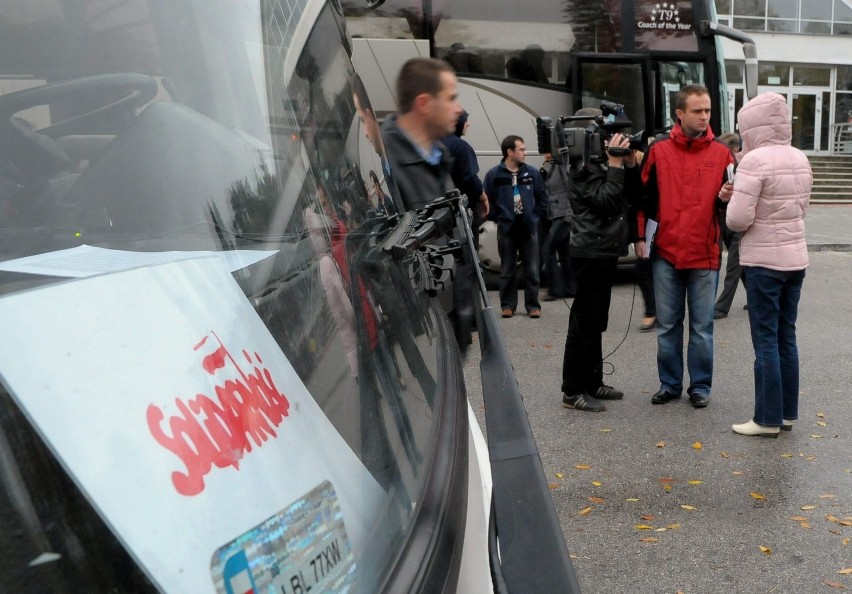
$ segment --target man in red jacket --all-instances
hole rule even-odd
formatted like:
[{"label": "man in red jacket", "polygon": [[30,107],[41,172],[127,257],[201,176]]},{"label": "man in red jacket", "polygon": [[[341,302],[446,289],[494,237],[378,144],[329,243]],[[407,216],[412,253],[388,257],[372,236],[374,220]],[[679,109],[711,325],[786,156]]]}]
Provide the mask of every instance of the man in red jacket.
[{"label": "man in red jacket", "polygon": [[683,347],[685,308],[689,306],[689,338],[687,352],[687,364],[690,382],[687,389],[692,407],[701,408],[708,406],[711,391],[713,366],[713,326],[714,304],[718,281],[719,259],[717,210],[725,207],[733,192],[733,184],[726,183],[727,167],[734,162],[729,149],[716,140],[709,126],[711,102],[707,88],[690,84],[678,92],[675,103],[677,122],[667,137],[653,144],[643,163],[642,178],[645,190],[645,215],[658,223],[653,239],[646,237],[636,243],[635,250],[639,257],[651,257],[657,316],[657,362],[661,389],[652,397],[652,404],[662,404],[680,397],[683,389]]}]

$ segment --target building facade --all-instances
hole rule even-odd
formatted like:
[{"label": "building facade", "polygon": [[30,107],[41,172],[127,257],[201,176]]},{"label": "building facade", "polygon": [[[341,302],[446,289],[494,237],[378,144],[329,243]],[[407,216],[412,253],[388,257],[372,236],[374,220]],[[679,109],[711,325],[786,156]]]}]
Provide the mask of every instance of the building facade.
[{"label": "building facade", "polygon": [[[852,154],[852,96],[852,0],[715,0],[719,22],[743,31],[753,38],[757,47],[759,64],[758,92],[775,92],[785,96],[793,114],[793,145],[812,155]],[[743,60],[741,45],[726,41],[723,46],[729,92],[730,121],[735,122],[737,112],[744,102]]]}]

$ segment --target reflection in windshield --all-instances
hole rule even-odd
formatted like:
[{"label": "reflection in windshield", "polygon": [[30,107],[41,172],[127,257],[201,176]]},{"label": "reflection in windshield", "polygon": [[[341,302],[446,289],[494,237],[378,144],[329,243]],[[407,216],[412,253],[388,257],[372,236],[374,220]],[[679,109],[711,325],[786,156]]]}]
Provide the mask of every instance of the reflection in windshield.
[{"label": "reflection in windshield", "polygon": [[[302,47],[292,47],[309,0],[287,4],[219,1],[151,2],[140,0],[0,1],[0,261],[87,245],[138,252],[229,250],[269,250],[277,254],[234,272],[235,280],[317,403],[383,490],[386,500],[372,502],[370,549],[355,551],[363,591],[374,590],[403,539],[420,495],[434,442],[433,407],[441,389],[436,382],[439,348],[446,329],[427,296],[411,281],[425,265],[415,254],[396,261],[381,245],[399,219],[394,186],[379,139],[371,137],[371,108],[349,61],[340,15],[324,8]],[[16,407],[14,392],[4,385],[0,405],[0,457],[6,469],[24,468],[17,476],[6,472],[1,503],[18,514],[2,521],[2,532],[14,537],[28,559],[9,558],[0,578],[0,591],[14,591],[35,551],[59,551],[59,559],[44,568],[45,584],[78,584],[78,591],[145,590],[145,577],[133,565],[87,502]],[[0,271],[0,296],[55,284],[62,278]],[[108,557],[116,572],[92,572]],[[317,458],[333,465],[334,453],[319,450]],[[24,340],[20,348],[38,348]]]}]

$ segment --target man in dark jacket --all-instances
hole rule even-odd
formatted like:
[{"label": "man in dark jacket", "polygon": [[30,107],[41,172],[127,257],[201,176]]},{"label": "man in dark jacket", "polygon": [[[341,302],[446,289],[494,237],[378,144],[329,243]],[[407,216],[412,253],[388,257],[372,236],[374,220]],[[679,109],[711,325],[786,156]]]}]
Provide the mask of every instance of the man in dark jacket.
[{"label": "man in dark jacket", "polygon": [[[630,229],[629,197],[636,194],[632,191],[625,191],[625,184],[638,188],[639,174],[634,153],[630,150],[626,156],[618,156],[606,151],[605,162],[595,159],[573,163],[571,170],[571,182],[569,192],[573,216],[570,246],[571,263],[576,281],[576,294],[572,305],[563,360],[562,381],[563,403],[566,407],[598,413],[607,409],[602,400],[614,400],[623,398],[623,392],[603,384],[603,367],[602,335],[607,328],[612,286],[616,275],[618,258],[627,254],[628,240],[636,233]],[[629,139],[620,134],[614,134],[608,147],[629,148]],[[576,115],[593,117],[600,114],[600,110],[583,108]]]},{"label": "man in dark jacket", "polygon": [[502,317],[507,318],[512,317],[517,307],[518,295],[516,276],[516,264],[519,254],[523,265],[525,282],[525,308],[531,318],[539,318],[542,312],[538,297],[539,285],[539,248],[538,231],[539,223],[547,213],[547,196],[543,181],[539,172],[525,163],[526,151],[523,139],[519,136],[511,135],[501,141],[503,160],[486,174],[483,186],[489,202],[489,219],[496,221],[498,229],[498,245],[501,262],[499,287]]},{"label": "man in dark jacket", "polygon": [[419,57],[408,60],[403,66],[397,78],[397,91],[398,113],[382,124],[382,136],[391,171],[399,190],[406,211],[420,209],[443,195],[451,188],[449,174],[452,161],[446,148],[439,140],[454,131],[458,119],[463,110],[458,101],[457,80],[450,66],[441,60]]},{"label": "man in dark jacket", "polygon": [[540,172],[544,180],[548,199],[548,209],[547,218],[550,225],[544,243],[544,265],[548,280],[548,292],[543,300],[548,301],[575,296],[575,282],[570,261],[569,247],[573,214],[569,198],[569,181],[566,163],[559,158],[554,159],[551,153],[545,153],[545,161]]},{"label": "man in dark jacket", "polygon": [[452,164],[450,172],[453,183],[458,190],[468,198],[468,204],[475,211],[471,222],[474,245],[478,247],[478,228],[481,218],[488,215],[488,201],[483,189],[482,183],[478,176],[479,170],[478,161],[473,147],[462,138],[466,133],[470,125],[467,112],[463,111],[457,122],[455,132],[440,139],[446,147],[452,158]]}]

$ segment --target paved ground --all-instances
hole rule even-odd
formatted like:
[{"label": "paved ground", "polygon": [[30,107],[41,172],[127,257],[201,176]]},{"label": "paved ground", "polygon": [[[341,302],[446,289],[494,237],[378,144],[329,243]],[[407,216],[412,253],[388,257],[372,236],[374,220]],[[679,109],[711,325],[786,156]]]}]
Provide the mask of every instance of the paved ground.
[{"label": "paved ground", "polygon": [[[641,293],[628,283],[614,289],[609,330],[605,336],[608,382],[626,391],[626,397],[599,414],[563,409],[559,390],[561,365],[570,301],[545,303],[541,320],[518,316],[501,322],[569,550],[584,594],[812,593],[852,590],[852,573],[838,573],[852,567],[852,339],[852,206],[812,207],[807,220],[812,263],[805,281],[798,330],[801,364],[801,409],[794,430],[773,440],[734,435],[729,425],[750,419],[753,407],[752,352],[741,287],[728,318],[716,322],[714,391],[709,408],[695,411],[685,399],[662,406],[650,405],[650,396],[658,389],[655,335],[636,331],[641,312]],[[481,423],[484,419],[476,349],[471,349],[466,364],[469,391]],[[496,292],[491,294],[493,306],[499,308]]]}]

